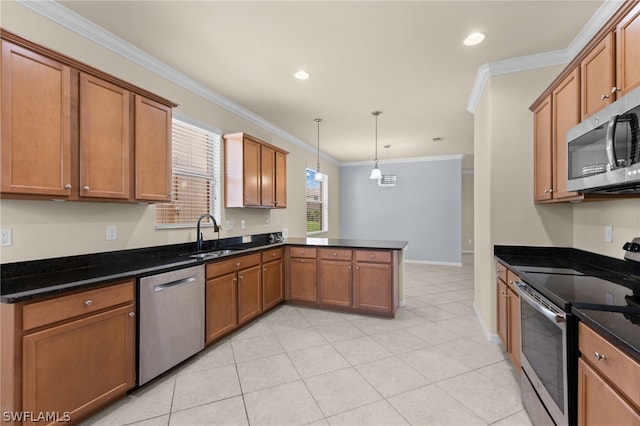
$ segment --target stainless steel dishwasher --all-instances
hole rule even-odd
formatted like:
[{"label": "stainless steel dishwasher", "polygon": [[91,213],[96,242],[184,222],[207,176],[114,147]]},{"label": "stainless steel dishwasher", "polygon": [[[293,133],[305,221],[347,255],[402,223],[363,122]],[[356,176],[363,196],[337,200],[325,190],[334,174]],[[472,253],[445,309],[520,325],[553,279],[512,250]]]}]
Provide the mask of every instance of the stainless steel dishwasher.
[{"label": "stainless steel dishwasher", "polygon": [[204,348],[204,284],[205,280],[204,265],[200,265],[142,278],[139,283],[139,344],[138,385],[142,385],[167,370],[198,352]]}]

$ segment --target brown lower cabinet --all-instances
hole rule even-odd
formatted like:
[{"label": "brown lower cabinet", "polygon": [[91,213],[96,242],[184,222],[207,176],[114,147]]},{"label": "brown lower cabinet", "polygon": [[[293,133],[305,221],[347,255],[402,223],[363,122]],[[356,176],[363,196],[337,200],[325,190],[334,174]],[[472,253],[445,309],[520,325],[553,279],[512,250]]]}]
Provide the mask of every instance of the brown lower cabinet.
[{"label": "brown lower cabinet", "polygon": [[515,367],[519,371],[521,364],[520,358],[521,354],[520,303],[519,296],[515,288],[515,283],[519,281],[519,277],[496,261],[496,282],[497,324],[497,332],[505,350],[508,354]]},{"label": "brown lower cabinet", "polygon": [[395,316],[398,300],[398,280],[394,265],[397,260],[391,250],[359,250],[330,248],[314,249],[293,246],[289,248],[288,274],[287,278],[288,300],[321,307],[345,308],[349,310],[366,312],[386,316]]},{"label": "brown lower cabinet", "polygon": [[275,306],[284,300],[283,271],[283,248],[279,248],[272,250],[268,250],[262,253],[263,270],[262,273],[262,306],[264,312]]},{"label": "brown lower cabinet", "polygon": [[578,426],[597,425],[619,425],[640,426],[640,416],[640,364],[631,358],[587,325],[580,323],[578,327],[578,342],[580,354],[578,361]]},{"label": "brown lower cabinet", "polygon": [[[135,285],[132,280],[124,283],[31,303],[2,304],[3,336],[3,346],[2,373],[3,389],[2,402],[3,412],[22,413],[55,413],[53,417],[37,424],[54,424],[55,420],[76,422],[109,402],[123,395],[135,385],[135,342],[136,330],[135,307]],[[22,424],[35,423],[24,418]],[[12,340],[5,333],[14,334]],[[7,326],[15,326],[12,332]]]},{"label": "brown lower cabinet", "polygon": [[245,323],[259,315],[262,311],[261,262],[261,253],[255,253],[222,261],[212,262],[206,265],[205,308],[205,343],[210,343],[234,330],[240,325]]}]

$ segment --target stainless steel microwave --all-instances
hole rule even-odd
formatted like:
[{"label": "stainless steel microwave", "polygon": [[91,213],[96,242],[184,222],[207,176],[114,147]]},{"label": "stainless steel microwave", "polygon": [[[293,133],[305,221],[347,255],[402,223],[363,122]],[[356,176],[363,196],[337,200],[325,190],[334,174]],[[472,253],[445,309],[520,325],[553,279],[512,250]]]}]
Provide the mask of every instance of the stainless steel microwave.
[{"label": "stainless steel microwave", "polygon": [[567,190],[574,191],[609,193],[640,193],[640,145],[639,141],[640,131],[639,123],[640,115],[640,88],[637,88],[570,130],[567,134]]}]

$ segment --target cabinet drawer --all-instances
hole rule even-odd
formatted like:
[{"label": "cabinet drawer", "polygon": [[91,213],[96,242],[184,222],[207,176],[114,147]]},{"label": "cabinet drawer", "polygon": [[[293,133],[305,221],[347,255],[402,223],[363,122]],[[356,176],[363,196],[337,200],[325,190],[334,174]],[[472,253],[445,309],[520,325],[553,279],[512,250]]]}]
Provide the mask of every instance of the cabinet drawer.
[{"label": "cabinet drawer", "polygon": [[357,250],[356,253],[356,260],[362,262],[388,263],[392,262],[391,261],[391,251],[384,251],[362,250]]},{"label": "cabinet drawer", "polygon": [[507,281],[507,269],[505,266],[498,262],[496,262],[496,277],[500,279],[506,283]]},{"label": "cabinet drawer", "polygon": [[281,259],[283,256],[283,248],[278,248],[274,249],[268,250],[262,252],[262,262],[269,262],[269,261]]},{"label": "cabinet drawer", "polygon": [[206,278],[208,279],[224,275],[255,266],[260,264],[261,260],[261,255],[259,252],[254,254],[242,256],[222,261],[215,261],[206,265]]},{"label": "cabinet drawer", "polygon": [[319,250],[319,257],[322,259],[350,260],[352,260],[352,251],[347,249],[332,249],[324,248]]},{"label": "cabinet drawer", "polygon": [[316,258],[317,254],[317,249],[308,247],[291,247],[290,250],[290,257],[303,258]]},{"label": "cabinet drawer", "polygon": [[640,364],[628,356],[583,323],[579,323],[579,347],[582,358],[605,377],[609,382],[615,386],[634,404],[640,407],[640,374]]},{"label": "cabinet drawer", "polygon": [[507,283],[510,288],[517,293],[516,286],[516,282],[520,281],[520,277],[514,273],[510,270],[507,270]]},{"label": "cabinet drawer", "polygon": [[27,330],[94,312],[122,304],[134,301],[134,281],[127,281],[127,282],[111,286],[60,297],[30,304],[25,305],[23,309],[23,330]]}]

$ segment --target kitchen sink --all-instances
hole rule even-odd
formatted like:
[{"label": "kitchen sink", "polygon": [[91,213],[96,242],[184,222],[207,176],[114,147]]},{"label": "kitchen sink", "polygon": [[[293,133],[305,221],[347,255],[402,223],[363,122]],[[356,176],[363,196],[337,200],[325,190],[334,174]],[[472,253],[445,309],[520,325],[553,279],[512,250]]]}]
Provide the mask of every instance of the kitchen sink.
[{"label": "kitchen sink", "polygon": [[192,254],[188,256],[196,259],[205,260],[212,259],[229,255],[233,254],[237,252],[242,251],[242,249],[224,249],[220,250],[216,250],[207,252]]}]

